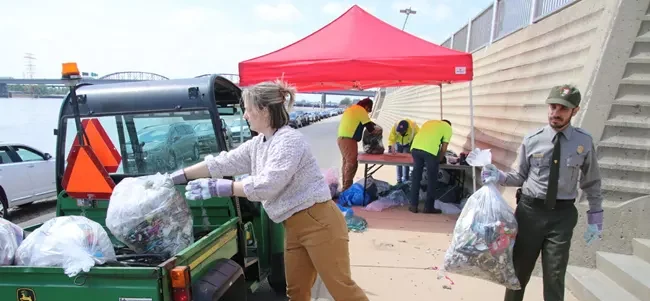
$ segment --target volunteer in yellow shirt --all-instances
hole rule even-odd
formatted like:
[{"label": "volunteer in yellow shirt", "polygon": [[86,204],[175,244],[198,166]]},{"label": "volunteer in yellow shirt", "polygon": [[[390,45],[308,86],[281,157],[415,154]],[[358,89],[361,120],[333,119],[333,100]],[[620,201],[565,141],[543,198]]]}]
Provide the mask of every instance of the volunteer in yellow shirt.
[{"label": "volunteer in yellow shirt", "polygon": [[427,184],[425,205],[423,213],[441,213],[441,211],[434,208],[435,197],[438,175],[439,165],[446,151],[452,135],[451,121],[445,120],[431,120],[424,123],[415,137],[411,146],[411,152],[414,162],[411,192],[411,196],[409,210],[414,213],[418,213],[419,194],[424,166],[426,166],[427,172]]},{"label": "volunteer in yellow shirt", "polygon": [[351,186],[358,167],[358,162],[357,158],[358,152],[358,142],[362,140],[363,127],[367,128],[371,132],[376,133],[382,130],[380,127],[370,120],[369,114],[372,110],[373,103],[371,99],[366,98],[347,108],[342,115],[338,130],[338,137],[337,141],[342,157],[342,192]]},{"label": "volunteer in yellow shirt", "polygon": [[[395,124],[392,128],[388,139],[389,145],[388,147],[389,153],[410,153],[411,144],[419,129],[418,124],[409,119],[404,119]],[[410,168],[407,164],[406,166],[397,166],[397,184],[410,180]]]}]

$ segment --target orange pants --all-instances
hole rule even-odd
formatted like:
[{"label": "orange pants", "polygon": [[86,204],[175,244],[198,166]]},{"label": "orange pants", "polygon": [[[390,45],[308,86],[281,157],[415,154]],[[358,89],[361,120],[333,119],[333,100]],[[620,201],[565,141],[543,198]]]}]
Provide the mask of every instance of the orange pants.
[{"label": "orange pants", "polygon": [[295,214],[283,222],[285,229],[285,269],[289,301],[311,301],[311,291],[318,274],[335,301],[369,301],[363,290],[352,280],[348,245],[349,241],[348,230],[344,217],[335,203],[331,200],[323,203],[318,203],[309,208]]},{"label": "orange pants", "polygon": [[358,168],[358,143],[355,139],[349,138],[339,137],[337,141],[342,157],[342,187],[341,191],[345,191],[347,189],[353,184],[353,180]]}]

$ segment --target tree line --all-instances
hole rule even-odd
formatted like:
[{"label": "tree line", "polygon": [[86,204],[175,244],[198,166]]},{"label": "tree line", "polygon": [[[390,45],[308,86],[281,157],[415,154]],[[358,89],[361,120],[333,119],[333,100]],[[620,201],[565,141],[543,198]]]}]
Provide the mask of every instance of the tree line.
[{"label": "tree line", "polygon": [[24,85],[8,84],[6,89],[10,92],[14,92],[35,95],[65,95],[69,90],[69,88],[62,86],[49,86],[41,84],[37,85]]}]

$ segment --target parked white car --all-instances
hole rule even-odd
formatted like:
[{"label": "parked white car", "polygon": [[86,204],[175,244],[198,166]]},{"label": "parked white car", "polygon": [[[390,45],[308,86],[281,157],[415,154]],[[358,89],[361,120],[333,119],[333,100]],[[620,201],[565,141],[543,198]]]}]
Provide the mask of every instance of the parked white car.
[{"label": "parked white car", "polygon": [[25,206],[30,204],[35,201],[56,197],[55,170],[55,161],[51,155],[40,151],[32,147],[18,143],[6,143],[0,142],[0,217],[8,218],[8,208],[16,206]]}]

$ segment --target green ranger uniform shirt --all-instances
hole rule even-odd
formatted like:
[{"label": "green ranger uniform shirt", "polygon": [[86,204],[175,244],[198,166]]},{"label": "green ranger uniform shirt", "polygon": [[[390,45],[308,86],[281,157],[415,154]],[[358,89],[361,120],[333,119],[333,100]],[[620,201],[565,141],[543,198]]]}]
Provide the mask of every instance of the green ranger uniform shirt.
[{"label": "green ranger uniform shirt", "polygon": [[346,109],[342,115],[338,130],[338,137],[348,138],[352,138],[357,141],[361,141],[363,130],[363,125],[364,125],[371,121],[369,117],[368,113],[362,106],[355,104]]},{"label": "green ranger uniform shirt", "polygon": [[[602,211],[601,179],[595,149],[592,138],[585,130],[568,125],[562,132],[559,180],[557,199],[576,199],[578,194],[577,186],[580,182],[580,188],[586,193],[591,212]],[[515,171],[506,174],[503,184],[509,186],[522,187],[522,193],[533,198],[545,199],[550,173],[550,163],[554,146],[553,139],[557,133],[554,129],[547,125],[524,138],[519,150],[518,160],[519,164]]]},{"label": "green ranger uniform shirt", "polygon": [[437,156],[442,143],[449,143],[452,135],[452,127],[447,123],[440,120],[429,120],[423,124],[418,132],[415,136],[410,149],[418,149]]}]

